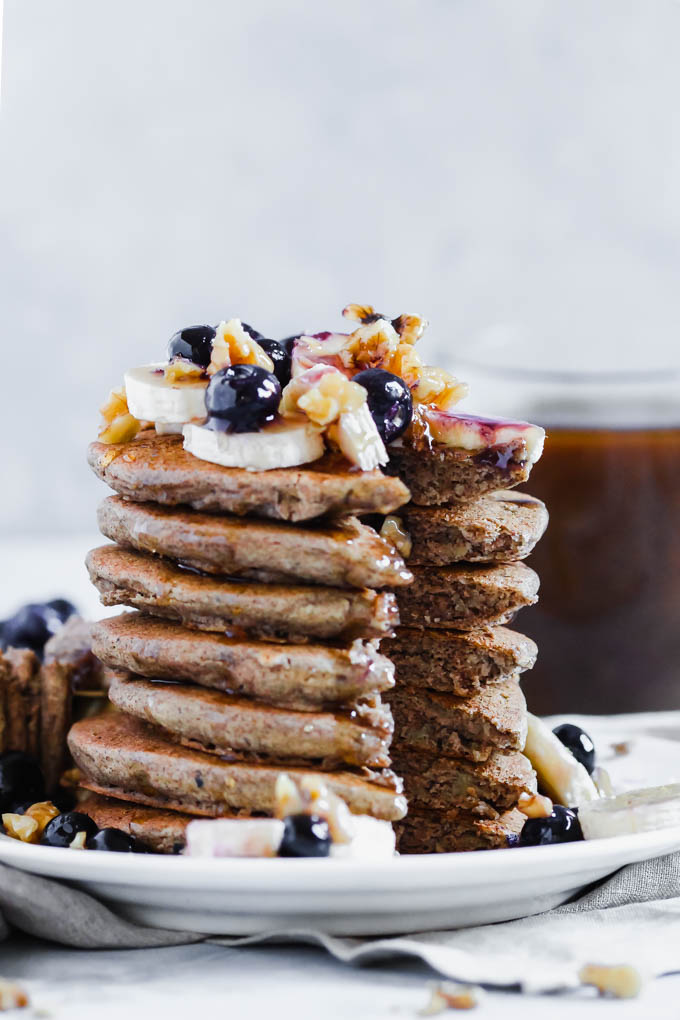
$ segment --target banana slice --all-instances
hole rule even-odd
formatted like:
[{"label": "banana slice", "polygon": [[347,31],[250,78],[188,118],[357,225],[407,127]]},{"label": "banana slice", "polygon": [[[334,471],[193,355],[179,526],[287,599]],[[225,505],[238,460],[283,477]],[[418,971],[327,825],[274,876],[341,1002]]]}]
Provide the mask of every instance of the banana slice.
[{"label": "banana slice", "polygon": [[185,855],[195,857],[276,857],[283,836],[284,824],[282,820],[269,818],[236,818],[234,819],[203,819],[190,822],[186,830],[186,842]]},{"label": "banana slice", "polygon": [[386,464],[389,460],[385,447],[369,410],[368,404],[364,403],[358,409],[345,412],[340,415],[337,423],[330,426],[328,430],[329,435],[347,459],[365,471],[372,470]]},{"label": "banana slice", "polygon": [[528,730],[524,753],[529,759],[537,774],[539,788],[557,803],[569,807],[578,807],[587,802],[597,800],[599,796],[596,786],[584,767],[580,764],[542,720],[528,712]]},{"label": "banana slice", "polygon": [[348,842],[340,843],[335,842],[331,845],[330,856],[336,858],[369,859],[392,858],[395,854],[395,834],[391,823],[364,815],[354,815],[351,819],[353,832],[352,837]]},{"label": "banana slice", "polygon": [[164,376],[165,362],[136,367],[125,373],[124,379],[129,411],[135,418],[159,424],[169,424],[182,423],[206,419],[205,401],[205,391],[208,384],[206,380],[184,381],[180,383],[169,383]]},{"label": "banana slice", "polygon": [[661,786],[637,789],[612,797],[602,798],[579,807],[579,818],[585,839],[600,838],[651,831],[680,826],[680,782]]},{"label": "banana slice", "polygon": [[236,433],[217,432],[207,427],[189,424],[184,427],[184,448],[198,458],[226,467],[244,468],[248,470],[259,471],[296,466],[316,460],[323,455],[325,447],[320,429],[309,422],[283,422],[270,425],[258,432]]}]

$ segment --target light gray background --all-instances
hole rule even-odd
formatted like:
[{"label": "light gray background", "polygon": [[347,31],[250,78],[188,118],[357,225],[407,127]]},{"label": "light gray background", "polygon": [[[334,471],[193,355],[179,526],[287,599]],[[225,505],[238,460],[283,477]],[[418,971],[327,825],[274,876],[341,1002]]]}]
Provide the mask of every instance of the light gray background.
[{"label": "light gray background", "polygon": [[334,327],[346,301],[369,301],[385,311],[420,310],[433,320],[425,353],[453,368],[466,349],[499,327],[527,338],[541,358],[577,343],[585,350],[612,339],[624,350],[644,350],[651,337],[677,349],[680,252],[680,5],[674,0],[348,0],[342,2],[174,0],[6,0],[0,182],[0,249],[2,494],[0,524],[6,534],[92,530],[99,489],[84,463],[84,447],[97,428],[97,406],[128,365],[161,358],[168,335],[183,325],[238,315],[275,337],[307,327]]}]

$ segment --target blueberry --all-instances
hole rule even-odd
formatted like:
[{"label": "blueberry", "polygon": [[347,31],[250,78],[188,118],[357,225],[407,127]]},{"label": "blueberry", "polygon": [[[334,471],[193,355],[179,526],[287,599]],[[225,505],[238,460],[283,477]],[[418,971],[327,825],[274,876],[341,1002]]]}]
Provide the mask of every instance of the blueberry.
[{"label": "blueberry", "polygon": [[45,603],[45,608],[55,614],[62,623],[66,622],[69,618],[77,613],[76,607],[68,600],[64,598],[56,598]]},{"label": "blueberry", "polygon": [[582,840],[583,836],[576,810],[567,808],[560,805],[554,805],[552,815],[542,818],[528,818],[522,829],[519,840],[519,846],[533,846],[563,843]]},{"label": "blueberry", "polygon": [[26,803],[30,804],[44,800],[46,795],[44,778],[38,762],[32,755],[18,751],[10,751],[0,755],[0,814],[11,810],[13,805]]},{"label": "blueberry", "polygon": [[384,442],[388,444],[402,434],[410,423],[412,418],[413,408],[411,392],[405,382],[399,377],[382,369],[375,368],[362,371],[353,377],[353,381],[363,386],[367,391],[368,406],[379,433]]},{"label": "blueberry", "polygon": [[275,417],[281,397],[281,386],[275,375],[258,366],[246,364],[237,364],[221,370],[214,374],[206,391],[205,403],[212,427],[226,432],[246,432],[255,431]]},{"label": "blueberry", "polygon": [[46,642],[52,635],[53,631],[48,625],[48,621],[43,606],[36,604],[30,604],[20,608],[16,613],[5,622],[3,629],[2,642],[4,647],[29,648],[41,657]]},{"label": "blueberry", "polygon": [[326,857],[330,855],[331,839],[327,822],[316,815],[297,814],[287,817],[284,821],[284,833],[278,852],[279,857]]},{"label": "blueberry", "polygon": [[274,373],[283,388],[290,381],[291,375],[291,357],[281,343],[275,340],[262,337],[258,337],[257,342],[268,355],[274,363]]},{"label": "blueberry", "polygon": [[265,336],[256,330],[248,324],[242,321],[241,325],[244,330],[251,338],[259,343]]},{"label": "blueberry", "polygon": [[216,329],[209,325],[198,325],[185,328],[175,333],[168,342],[167,355],[169,361],[180,357],[188,360],[199,366],[205,368],[209,365],[212,354],[213,341],[216,335]]},{"label": "blueberry", "polygon": [[561,742],[584,767],[590,775],[594,771],[596,757],[594,743],[587,733],[575,724],[566,723],[556,727],[553,732]]},{"label": "blueberry", "polygon": [[59,847],[69,847],[79,832],[85,832],[88,840],[95,836],[98,830],[93,820],[87,815],[77,812],[68,812],[58,815],[49,822],[43,832],[41,843],[48,846]]},{"label": "blueberry", "polygon": [[301,333],[299,334],[295,334],[280,340],[279,343],[290,356],[292,356],[293,350],[295,343],[303,334]]},{"label": "blueberry", "polygon": [[86,841],[86,848],[90,850],[100,850],[118,852],[135,852],[136,848],[136,842],[134,838],[118,828],[109,827],[100,830]]}]

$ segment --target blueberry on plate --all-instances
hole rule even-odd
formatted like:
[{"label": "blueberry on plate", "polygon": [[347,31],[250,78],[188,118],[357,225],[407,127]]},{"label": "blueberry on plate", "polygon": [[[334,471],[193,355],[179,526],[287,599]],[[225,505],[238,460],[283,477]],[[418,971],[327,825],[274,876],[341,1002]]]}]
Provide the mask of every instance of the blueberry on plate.
[{"label": "blueberry on plate", "polygon": [[77,812],[69,812],[58,815],[50,821],[44,829],[41,841],[42,845],[57,847],[69,847],[79,832],[85,832],[88,840],[94,837],[98,830],[93,820],[87,815]]},{"label": "blueberry on plate", "polygon": [[68,600],[64,598],[56,598],[45,603],[45,609],[52,613],[63,625],[69,618],[77,613],[76,607]]},{"label": "blueberry on plate", "polygon": [[282,388],[290,381],[291,375],[291,357],[281,343],[275,340],[257,336],[257,342],[273,361],[274,365],[274,373],[279,381]]},{"label": "blueberry on plate", "polygon": [[12,810],[13,805],[26,803],[29,805],[44,800],[46,794],[43,773],[36,759],[26,752],[10,751],[0,755],[0,814]]},{"label": "blueberry on plate", "polygon": [[300,333],[282,339],[277,342],[282,346],[289,356],[292,356],[293,350],[295,342],[304,334]]},{"label": "blueberry on plate", "polygon": [[217,330],[211,325],[196,325],[181,330],[174,334],[168,342],[167,351],[168,362],[178,358],[184,358],[203,368],[207,368],[211,361],[213,343]]},{"label": "blueberry on plate", "polygon": [[583,836],[576,810],[559,805],[554,805],[551,815],[543,818],[528,818],[523,827],[519,839],[519,846],[523,847],[556,844],[582,840]]},{"label": "blueberry on plate", "polygon": [[241,321],[241,325],[244,331],[254,340],[260,343],[265,336],[245,322]]},{"label": "blueberry on plate", "polygon": [[353,381],[361,385],[366,389],[369,410],[384,443],[388,444],[402,434],[411,422],[413,411],[412,397],[408,386],[400,377],[382,369],[375,368],[362,371],[353,377]]},{"label": "blueberry on plate", "polygon": [[584,767],[590,775],[594,771],[596,757],[594,743],[588,734],[576,724],[566,723],[556,727],[553,732],[561,742]]},{"label": "blueberry on plate", "polygon": [[206,391],[205,402],[212,428],[228,432],[253,432],[274,419],[281,399],[281,386],[275,375],[258,366],[247,364],[236,364],[223,369],[214,374]]},{"label": "blueberry on plate", "polygon": [[100,830],[86,841],[86,849],[93,850],[119,852],[135,852],[136,848],[136,842],[134,838],[120,829],[109,827]]},{"label": "blueberry on plate", "polygon": [[327,822],[316,815],[297,814],[285,817],[283,837],[278,852],[278,857],[328,857],[332,841]]},{"label": "blueberry on plate", "polygon": [[59,631],[67,619],[77,611],[67,599],[56,599],[46,603],[31,603],[22,607],[2,625],[1,644],[3,648],[10,647],[27,648],[33,651],[39,656],[43,655],[44,646],[51,636]]}]

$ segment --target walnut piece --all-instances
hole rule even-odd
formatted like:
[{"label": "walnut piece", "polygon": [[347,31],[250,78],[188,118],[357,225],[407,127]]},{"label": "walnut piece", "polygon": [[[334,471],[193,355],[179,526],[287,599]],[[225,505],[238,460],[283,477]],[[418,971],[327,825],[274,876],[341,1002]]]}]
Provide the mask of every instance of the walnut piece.
[{"label": "walnut piece", "polygon": [[597,988],[601,994],[607,994],[617,998],[633,998],[638,996],[642,988],[642,978],[638,970],[630,965],[617,965],[613,966],[588,964],[582,967],[578,976],[581,983],[585,985],[591,985]]},{"label": "walnut piece", "polygon": [[481,989],[471,986],[447,981],[429,985],[430,995],[430,1002],[418,1012],[420,1016],[431,1016],[439,1014],[449,1009],[468,1009],[475,1008],[480,1002]]},{"label": "walnut piece", "polygon": [[552,814],[553,808],[553,803],[550,798],[536,793],[528,793],[524,792],[520,794],[517,806],[518,810],[528,818],[535,818],[548,817]]},{"label": "walnut piece", "polygon": [[167,382],[171,384],[180,384],[185,381],[193,383],[201,379],[204,374],[204,369],[200,366],[184,358],[175,358],[164,368],[164,377]]},{"label": "walnut piece", "polygon": [[280,406],[280,413],[287,417],[303,412],[311,421],[320,426],[325,427],[338,420],[343,413],[358,410],[367,400],[366,390],[358,384],[353,382],[332,366],[319,366],[301,374],[289,382],[284,389]]},{"label": "walnut piece", "polygon": [[216,335],[213,344],[211,361],[207,369],[208,375],[212,375],[224,368],[234,364],[250,364],[259,366],[272,373],[275,365],[272,360],[264,350],[244,329],[239,319],[234,318],[226,322],[222,321],[217,328]]},{"label": "walnut piece", "polygon": [[391,544],[404,559],[408,559],[412,550],[412,540],[410,535],[403,525],[401,518],[393,515],[387,515],[380,530],[380,535],[383,539]]},{"label": "walnut piece", "polygon": [[134,438],[142,427],[142,423],[129,413],[125,389],[122,387],[111,391],[107,400],[99,409],[103,419],[103,423],[98,435],[99,441],[105,444],[128,442]]},{"label": "walnut piece", "polygon": [[0,978],[0,1011],[6,1011],[21,1008],[26,1008],[29,1004],[29,998],[26,992],[19,984],[4,978]]}]

